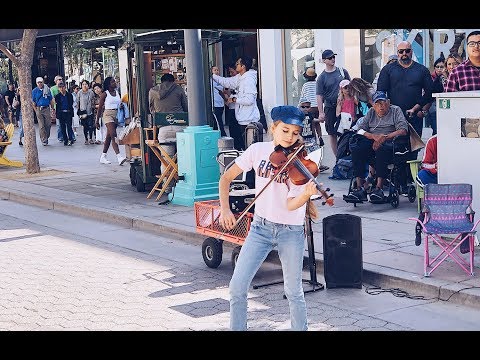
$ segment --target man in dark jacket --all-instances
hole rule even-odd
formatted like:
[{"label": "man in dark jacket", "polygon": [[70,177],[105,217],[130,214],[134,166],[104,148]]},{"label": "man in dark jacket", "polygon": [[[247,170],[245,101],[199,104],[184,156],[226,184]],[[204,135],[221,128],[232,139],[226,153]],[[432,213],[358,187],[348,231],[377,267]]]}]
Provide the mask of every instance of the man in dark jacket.
[{"label": "man in dark jacket", "polygon": [[73,132],[72,128],[73,108],[73,95],[67,91],[64,83],[60,81],[57,85],[60,92],[55,96],[56,110],[56,118],[59,119],[60,126],[65,146],[70,146],[73,144],[74,140],[72,136]]},{"label": "man in dark jacket", "polygon": [[433,82],[428,68],[412,59],[413,54],[412,45],[407,41],[402,41],[397,45],[398,60],[383,67],[380,73],[377,85],[377,90],[386,92],[391,101],[391,104],[399,106],[402,110],[407,120],[421,137],[423,128],[423,119],[427,114],[432,101],[432,90]]},{"label": "man in dark jacket", "polygon": [[151,88],[149,92],[149,108],[152,115],[156,112],[188,112],[188,107],[187,98],[185,92],[180,85],[176,84],[174,76],[168,72],[161,77],[161,83]]}]

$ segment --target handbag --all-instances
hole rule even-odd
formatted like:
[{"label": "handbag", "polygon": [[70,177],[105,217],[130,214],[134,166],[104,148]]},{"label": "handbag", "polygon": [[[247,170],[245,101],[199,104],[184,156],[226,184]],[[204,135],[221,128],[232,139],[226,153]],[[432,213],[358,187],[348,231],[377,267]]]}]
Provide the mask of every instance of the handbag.
[{"label": "handbag", "polygon": [[79,110],[77,111],[77,115],[78,115],[80,120],[82,120],[86,119],[88,115],[87,116],[87,111],[85,110]]},{"label": "handbag", "polygon": [[15,96],[12,103],[12,107],[15,109],[20,106],[20,103],[17,97],[18,96]]},{"label": "handbag", "polygon": [[416,151],[421,149],[425,147],[425,144],[420,137],[414,128],[410,123],[408,123],[409,127],[410,148],[410,151]]},{"label": "handbag", "polygon": [[337,131],[337,133],[342,134],[347,130],[351,129],[352,121],[351,113],[341,112],[339,118],[339,125]]}]

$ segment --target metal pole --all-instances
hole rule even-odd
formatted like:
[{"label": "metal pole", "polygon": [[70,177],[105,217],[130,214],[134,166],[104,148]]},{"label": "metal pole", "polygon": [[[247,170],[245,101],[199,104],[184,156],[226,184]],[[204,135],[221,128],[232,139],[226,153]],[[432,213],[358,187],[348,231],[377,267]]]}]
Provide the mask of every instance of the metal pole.
[{"label": "metal pole", "polygon": [[207,125],[207,114],[205,106],[206,102],[205,92],[206,90],[203,78],[203,62],[201,38],[201,29],[184,29],[185,49],[187,64],[186,72],[188,88],[188,92],[189,126],[198,126]]}]

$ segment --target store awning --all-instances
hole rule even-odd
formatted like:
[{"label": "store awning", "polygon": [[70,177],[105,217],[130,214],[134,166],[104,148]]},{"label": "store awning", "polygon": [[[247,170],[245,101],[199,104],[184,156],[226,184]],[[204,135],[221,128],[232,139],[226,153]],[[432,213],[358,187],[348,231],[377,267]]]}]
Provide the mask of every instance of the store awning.
[{"label": "store awning", "polygon": [[118,49],[123,42],[124,37],[122,33],[118,33],[87,39],[83,39],[77,42],[77,45],[85,49],[99,48],[104,47]]},{"label": "store awning", "polygon": [[[0,29],[0,42],[19,41],[22,39],[24,29]],[[43,37],[57,35],[66,35],[91,30],[89,29],[38,29],[38,33],[37,37]]]},{"label": "store awning", "polygon": [[[171,43],[184,44],[184,33],[183,29],[134,29],[133,34],[134,42],[145,46],[166,45],[170,42]],[[214,29],[202,29],[201,32],[202,39],[207,40],[212,44],[221,41],[236,40],[239,38],[257,34],[253,31],[232,30]],[[78,42],[78,46],[87,49],[105,47],[118,49],[123,44],[125,40],[125,33],[119,33],[110,35],[88,39],[84,39]]]}]

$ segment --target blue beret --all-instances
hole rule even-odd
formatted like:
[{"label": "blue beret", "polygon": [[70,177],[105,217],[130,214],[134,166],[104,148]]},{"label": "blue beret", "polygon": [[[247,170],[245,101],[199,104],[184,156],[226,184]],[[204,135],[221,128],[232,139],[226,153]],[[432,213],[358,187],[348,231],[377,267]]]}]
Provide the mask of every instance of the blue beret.
[{"label": "blue beret", "polygon": [[276,106],[271,111],[271,117],[273,121],[279,120],[285,123],[285,124],[296,125],[303,127],[304,123],[303,122],[305,118],[305,114],[301,110],[294,106]]}]

